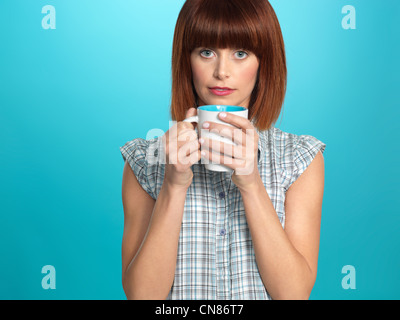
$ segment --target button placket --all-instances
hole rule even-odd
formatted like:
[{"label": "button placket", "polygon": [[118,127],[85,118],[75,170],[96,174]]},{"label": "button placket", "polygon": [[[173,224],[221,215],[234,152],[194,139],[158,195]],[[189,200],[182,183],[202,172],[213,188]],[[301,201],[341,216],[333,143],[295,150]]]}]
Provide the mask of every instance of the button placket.
[{"label": "button placket", "polygon": [[230,284],[229,270],[230,266],[229,261],[229,237],[227,231],[228,216],[226,198],[227,185],[223,174],[215,174],[215,178],[214,182],[217,202],[217,210],[216,233],[216,257],[217,279],[217,299],[225,299],[229,298],[231,285]]}]

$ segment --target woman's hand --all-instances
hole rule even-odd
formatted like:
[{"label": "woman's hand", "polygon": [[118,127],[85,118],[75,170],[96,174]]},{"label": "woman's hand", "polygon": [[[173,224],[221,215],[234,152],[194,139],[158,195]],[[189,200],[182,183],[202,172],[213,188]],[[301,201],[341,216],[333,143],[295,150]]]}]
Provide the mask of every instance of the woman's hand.
[{"label": "woman's hand", "polygon": [[[222,164],[234,170],[234,174],[232,176],[232,180],[239,189],[244,189],[255,183],[260,177],[258,169],[258,143],[259,137],[257,131],[248,119],[232,114],[222,112],[219,115],[219,119],[234,126],[234,127],[212,122],[204,122],[202,130],[206,129],[219,135],[227,138],[236,143],[237,146],[205,138],[200,139],[202,153],[202,157],[212,162]],[[209,124],[209,127],[205,129],[204,124]]]},{"label": "woman's hand", "polygon": [[[190,167],[201,159],[200,146],[197,134],[192,123],[186,122],[178,122],[168,130],[163,137],[163,141],[166,154],[166,162],[164,181],[175,187],[179,187],[188,188],[192,181],[193,173]],[[194,107],[187,111],[185,119],[186,118],[197,115],[197,111]]]}]

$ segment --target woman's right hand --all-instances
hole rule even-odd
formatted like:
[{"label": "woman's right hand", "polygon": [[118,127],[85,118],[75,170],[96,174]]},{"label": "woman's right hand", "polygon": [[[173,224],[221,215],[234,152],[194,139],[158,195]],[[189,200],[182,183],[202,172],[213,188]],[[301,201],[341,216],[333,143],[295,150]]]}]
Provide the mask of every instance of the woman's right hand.
[{"label": "woman's right hand", "polygon": [[[200,144],[198,140],[198,136],[192,123],[182,121],[177,123],[168,130],[163,137],[163,141],[166,154],[166,162],[164,179],[170,186],[188,188],[192,181],[193,173],[190,167],[201,159]],[[197,108],[190,108],[186,114],[185,119],[197,115]]]}]

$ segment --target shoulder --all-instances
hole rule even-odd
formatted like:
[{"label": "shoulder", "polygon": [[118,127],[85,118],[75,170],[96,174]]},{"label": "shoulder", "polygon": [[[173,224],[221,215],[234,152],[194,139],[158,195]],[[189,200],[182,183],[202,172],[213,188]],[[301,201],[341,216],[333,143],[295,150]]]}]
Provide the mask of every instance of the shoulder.
[{"label": "shoulder", "polygon": [[128,142],[119,149],[121,153],[124,161],[128,161],[131,166],[138,164],[142,166],[145,165],[150,165],[159,164],[161,159],[162,149],[162,137],[149,140],[145,140],[141,138],[137,138]]},{"label": "shoulder", "polygon": [[150,142],[150,140],[145,140],[141,138],[137,138],[127,142],[121,147],[120,148],[121,153],[124,160],[129,160],[133,159],[137,160],[140,159],[144,159],[146,156],[149,148]]},{"label": "shoulder", "polygon": [[300,176],[308,167],[314,159],[320,153],[318,157],[322,159],[322,155],[327,145],[313,136],[305,134],[301,135],[285,132],[277,128],[273,127],[268,130],[259,133],[260,143],[260,147],[268,154],[270,154],[271,159],[281,171],[284,178],[285,189],[287,190],[293,182],[297,180]]},{"label": "shoulder", "polygon": [[319,151],[324,152],[327,144],[310,135],[301,135],[285,132],[277,128],[273,127],[268,130],[262,131],[258,131],[260,148],[262,151],[271,152],[276,156],[282,159],[283,164],[288,159],[299,161],[299,158],[314,157]]},{"label": "shoulder", "polygon": [[316,138],[310,135],[305,134],[301,135],[285,132],[276,127],[272,127],[271,129],[265,131],[259,132],[260,140],[263,140],[264,145],[271,144],[278,150],[285,154],[292,154],[297,151],[317,149],[322,152],[325,150],[326,145],[322,142]]},{"label": "shoulder", "polygon": [[138,138],[128,142],[120,148],[121,154],[127,166],[129,165],[136,177],[139,183],[148,194],[154,199],[156,198],[156,187],[158,182],[163,175],[162,171],[164,167],[162,166],[163,162],[162,151],[162,137],[150,140],[146,140]]}]

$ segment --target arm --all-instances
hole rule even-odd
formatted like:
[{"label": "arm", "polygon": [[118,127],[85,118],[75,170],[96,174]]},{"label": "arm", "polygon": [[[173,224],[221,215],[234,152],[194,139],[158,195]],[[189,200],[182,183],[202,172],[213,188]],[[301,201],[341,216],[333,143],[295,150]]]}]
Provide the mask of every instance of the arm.
[{"label": "arm", "polygon": [[[305,171],[290,187],[286,193],[285,207],[286,215],[285,229],[283,229],[272,203],[260,177],[257,164],[258,140],[258,135],[249,120],[236,115],[219,113],[219,118],[235,127],[211,122],[208,130],[218,130],[221,135],[231,139],[238,145],[233,148],[224,144],[212,142],[206,139],[203,143],[206,150],[205,157],[213,161],[224,164],[235,170],[232,180],[241,192],[249,228],[253,242],[257,264],[264,285],[273,299],[308,299],[316,278],[319,243],[319,234],[324,183],[324,166],[322,154],[319,152]],[[214,149],[219,151],[215,154]],[[222,154],[218,153],[223,150]]]},{"label": "arm", "polygon": [[[167,162],[165,168],[163,184],[155,202],[141,187],[128,163],[125,163],[122,187],[122,196],[124,208],[124,230],[122,248],[122,279],[124,290],[128,299],[163,299],[167,297],[173,283],[176,263],[179,237],[187,191],[193,179],[192,165],[200,160],[200,146],[193,125],[185,122],[178,122],[164,136],[165,147]],[[194,115],[198,112],[194,107],[187,111],[186,118]]]},{"label": "arm", "polygon": [[178,242],[186,193],[186,189],[180,189],[176,187],[172,187],[165,181],[155,202],[141,187],[127,162],[124,168],[122,188],[122,195],[124,210],[124,229],[122,245],[122,280],[125,293],[128,299],[165,299],[170,291],[174,277]]},{"label": "arm", "polygon": [[264,284],[273,299],[308,299],[316,279],[319,244],[320,222],[324,183],[324,166],[322,154],[319,152],[307,169],[292,185],[286,193],[285,207],[286,215],[285,229],[283,229],[270,199],[260,178],[255,184],[248,188],[241,190],[247,220],[253,241],[257,263]]}]

